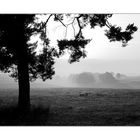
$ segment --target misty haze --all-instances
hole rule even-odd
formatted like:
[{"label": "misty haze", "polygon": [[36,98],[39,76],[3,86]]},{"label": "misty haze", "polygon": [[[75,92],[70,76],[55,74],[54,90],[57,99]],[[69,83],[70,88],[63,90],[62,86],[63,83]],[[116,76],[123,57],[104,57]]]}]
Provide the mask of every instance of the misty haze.
[{"label": "misty haze", "polygon": [[[56,72],[52,79],[49,79],[44,82],[41,80],[37,80],[33,82],[31,82],[31,88],[35,89],[38,88],[51,88],[56,87],[54,88],[73,87],[77,87],[100,88],[129,89],[140,89],[140,76],[139,72],[140,70],[139,65],[140,61],[135,60],[102,60],[86,59],[85,57],[85,60],[81,60],[79,63],[69,64],[67,63],[67,59],[63,59],[59,60],[56,61],[55,68]],[[13,88],[18,88],[18,82],[11,78],[6,74],[1,73],[0,76],[0,88],[4,89]],[[67,70],[66,70],[62,68],[67,68]],[[7,86],[8,83],[8,88]]]},{"label": "misty haze", "polygon": [[140,126],[140,54],[140,42],[139,38],[140,34],[139,28],[140,24],[140,14],[55,14],[22,14],[24,15],[16,14],[1,14],[0,33],[0,118],[0,125],[3,126],[57,126]]}]

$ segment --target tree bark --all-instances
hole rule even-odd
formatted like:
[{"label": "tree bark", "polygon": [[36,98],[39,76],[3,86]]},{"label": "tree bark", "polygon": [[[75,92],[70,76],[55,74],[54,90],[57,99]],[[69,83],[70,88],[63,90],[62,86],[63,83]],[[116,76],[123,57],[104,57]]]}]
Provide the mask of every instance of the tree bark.
[{"label": "tree bark", "polygon": [[[29,111],[30,109],[30,84],[29,80],[28,65],[28,61],[27,63],[26,57],[20,58],[19,57],[18,68],[18,78],[19,90],[18,105],[19,110],[25,112],[25,111]],[[22,59],[24,58],[25,58],[26,59]]]},{"label": "tree bark", "polygon": [[23,21],[19,22],[18,30],[19,32],[17,34],[16,51],[17,49],[17,61],[18,77],[19,92],[18,103],[18,107],[21,113],[22,112],[29,111],[30,109],[30,85],[29,76],[28,59],[28,50],[27,39],[25,35],[24,26],[24,18]]}]

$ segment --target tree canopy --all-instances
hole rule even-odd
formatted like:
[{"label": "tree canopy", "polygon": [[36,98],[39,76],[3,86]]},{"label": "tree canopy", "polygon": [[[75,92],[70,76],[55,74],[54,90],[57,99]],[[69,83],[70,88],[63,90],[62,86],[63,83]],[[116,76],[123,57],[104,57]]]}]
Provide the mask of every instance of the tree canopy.
[{"label": "tree canopy", "polygon": [[[133,24],[128,25],[124,31],[120,26],[112,25],[107,20],[112,17],[112,14],[48,14],[42,15],[47,17],[45,21],[39,20],[37,16],[33,14],[34,15],[21,15],[15,14],[9,15],[0,15],[1,22],[0,23],[0,69],[1,71],[10,73],[13,78],[18,78],[18,72],[17,68],[18,60],[18,55],[20,55],[21,48],[21,44],[23,37],[25,42],[24,46],[27,50],[27,58],[28,63],[30,80],[34,80],[38,78],[45,80],[52,77],[55,72],[53,66],[55,62],[55,57],[59,57],[65,54],[65,50],[69,50],[70,54],[69,61],[71,63],[77,61],[79,61],[81,57],[85,58],[87,54],[86,55],[85,47],[91,40],[84,37],[82,32],[85,27],[89,24],[92,31],[96,26],[102,27],[106,26],[108,28],[105,32],[105,34],[110,41],[118,41],[122,42],[122,46],[126,46],[128,42],[133,38],[132,35],[137,31],[137,27]],[[59,22],[67,29],[69,25],[72,25],[74,34],[74,37],[70,39],[65,38],[61,40],[57,40],[58,48],[57,50],[55,46],[50,46],[50,40],[46,33],[48,21],[52,18],[54,22]],[[38,35],[42,43],[43,49],[42,53],[37,54],[35,50],[39,44],[38,41],[30,43],[31,36],[36,36],[34,35]],[[64,23],[66,18],[72,22]],[[78,31],[76,32],[75,28],[75,24],[77,24]]]}]

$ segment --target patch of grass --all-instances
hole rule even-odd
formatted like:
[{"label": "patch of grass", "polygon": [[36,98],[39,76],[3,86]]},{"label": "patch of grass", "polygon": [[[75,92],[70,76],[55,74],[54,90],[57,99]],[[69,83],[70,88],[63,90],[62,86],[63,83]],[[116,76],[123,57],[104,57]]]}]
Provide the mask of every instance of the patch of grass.
[{"label": "patch of grass", "polygon": [[[32,104],[30,112],[27,113],[19,112],[16,107],[18,99],[17,100],[17,95],[13,94],[12,95],[8,93],[10,91],[0,91],[0,126],[140,126],[140,90],[124,90],[118,89],[120,90],[108,89],[79,89],[66,88],[64,89],[48,89],[37,91],[33,91],[31,95],[31,104]],[[81,98],[78,93],[84,93],[87,92],[91,95]]]}]

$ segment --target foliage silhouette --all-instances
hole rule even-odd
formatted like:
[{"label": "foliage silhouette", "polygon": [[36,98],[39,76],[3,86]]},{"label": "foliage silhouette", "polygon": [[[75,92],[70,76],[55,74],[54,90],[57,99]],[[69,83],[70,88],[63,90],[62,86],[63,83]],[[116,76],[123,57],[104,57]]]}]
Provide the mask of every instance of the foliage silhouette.
[{"label": "foliage silhouette", "polygon": [[[35,79],[40,78],[44,81],[49,78],[51,79],[55,72],[54,70],[55,58],[65,54],[65,50],[69,50],[70,54],[69,62],[72,63],[80,60],[81,57],[85,58],[86,56],[85,46],[89,43],[91,39],[85,39],[82,33],[83,29],[89,24],[92,30],[97,26],[102,27],[106,26],[108,28],[105,34],[110,41],[121,41],[123,46],[126,46],[127,44],[132,38],[133,33],[137,31],[137,27],[133,24],[129,24],[123,32],[122,28],[114,25],[111,25],[108,21],[109,18],[111,18],[112,14],[51,14],[39,15],[41,16],[45,16],[47,17],[45,21],[40,20],[35,14],[2,14],[0,17],[1,20],[0,25],[0,70],[6,73],[10,73],[10,76],[18,80],[19,88],[19,97],[18,106],[21,111],[28,111],[30,108],[30,81],[37,80]],[[47,25],[51,18],[52,18],[54,22],[59,22],[67,29],[70,24],[73,27],[74,37],[69,40],[64,37],[65,39],[57,40],[58,44],[58,50],[56,47],[50,46],[50,41],[46,33]],[[36,53],[36,49],[39,44],[39,39],[43,47],[43,51],[39,54]],[[36,36],[39,35],[38,41],[30,43],[31,36]],[[69,18],[72,22],[68,24],[65,23],[65,18]],[[78,32],[75,31],[75,24],[77,24]]]}]

